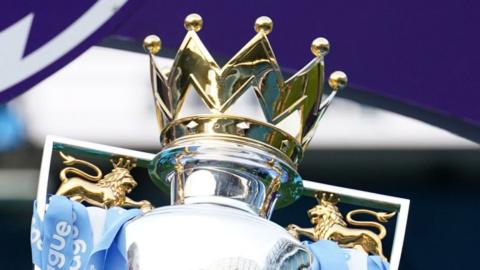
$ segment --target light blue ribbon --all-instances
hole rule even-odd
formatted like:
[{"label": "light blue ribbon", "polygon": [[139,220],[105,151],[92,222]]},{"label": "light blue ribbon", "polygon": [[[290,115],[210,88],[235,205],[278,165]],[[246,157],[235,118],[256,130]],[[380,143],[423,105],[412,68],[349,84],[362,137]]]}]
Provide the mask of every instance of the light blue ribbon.
[{"label": "light blue ribbon", "polygon": [[308,247],[312,253],[314,258],[314,260],[311,270],[348,270],[347,266],[344,252],[339,248],[337,244],[331,241],[322,240],[313,243],[305,242],[303,243]]},{"label": "light blue ribbon", "polygon": [[37,214],[36,203],[34,203],[34,214],[32,222],[31,235],[32,259],[34,264],[38,266],[42,269],[77,270],[86,269],[85,267],[88,261],[89,253],[93,245],[91,229],[87,211],[84,206],[78,203],[61,196],[51,196],[49,200],[49,206],[42,221]]},{"label": "light blue ribbon", "polygon": [[[313,264],[311,270],[349,270],[347,263],[347,257],[345,251],[341,248],[334,242],[327,240],[321,240],[313,243],[306,241],[302,243],[308,248],[309,248],[313,255],[314,259]],[[389,270],[389,264],[378,256],[368,256],[367,261],[367,270]]]},{"label": "light blue ribbon", "polygon": [[104,270],[116,270],[127,269],[127,260],[125,248],[125,235],[123,225],[129,220],[142,214],[142,210],[134,209],[127,210],[115,207],[108,210],[105,223],[109,226],[105,226],[101,241],[94,248],[90,260],[89,265],[94,265],[97,270],[103,269]]},{"label": "light blue ribbon", "polygon": [[34,206],[33,213],[31,228],[30,239],[31,244],[32,262],[39,267],[42,266],[42,261],[43,239],[43,223],[39,217],[37,213],[37,204],[38,203],[34,202]]},{"label": "light blue ribbon", "polygon": [[125,238],[123,226],[127,221],[143,213],[137,209],[126,210],[117,207],[109,209],[106,213],[105,225],[99,243],[93,247],[93,232],[86,207],[65,197],[54,195],[49,198],[49,203],[43,221],[38,217],[35,201],[31,232],[32,262],[43,270],[51,269],[66,270],[84,270],[88,269],[105,270],[116,270],[127,269],[127,261],[125,247]]},{"label": "light blue ribbon", "polygon": [[389,270],[389,263],[384,260],[383,260],[378,256],[369,256],[367,260],[368,268],[368,270]]}]

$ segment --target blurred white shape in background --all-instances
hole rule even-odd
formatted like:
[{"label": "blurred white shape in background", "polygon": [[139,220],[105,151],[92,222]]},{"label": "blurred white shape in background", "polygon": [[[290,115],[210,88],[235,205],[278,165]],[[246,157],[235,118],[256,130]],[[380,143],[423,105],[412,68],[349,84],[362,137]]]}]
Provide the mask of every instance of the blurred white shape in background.
[{"label": "blurred white shape in background", "polygon": [[[154,107],[149,78],[149,66],[147,54],[143,54],[101,47],[93,47],[74,61],[14,101],[12,105],[24,119],[28,139],[41,148],[46,135],[49,134],[117,146],[145,149],[154,149],[160,146],[158,139],[159,134],[156,124]],[[337,98],[320,123],[310,148],[468,148],[478,148],[477,144],[446,131],[417,120],[387,111],[363,105],[346,99]],[[244,104],[237,104],[242,108],[253,111],[259,110],[253,97],[241,99]],[[171,66],[172,59],[158,58],[159,65],[167,68]],[[194,102],[198,108],[189,108],[192,112],[183,112],[189,114],[202,110],[203,102]]]}]

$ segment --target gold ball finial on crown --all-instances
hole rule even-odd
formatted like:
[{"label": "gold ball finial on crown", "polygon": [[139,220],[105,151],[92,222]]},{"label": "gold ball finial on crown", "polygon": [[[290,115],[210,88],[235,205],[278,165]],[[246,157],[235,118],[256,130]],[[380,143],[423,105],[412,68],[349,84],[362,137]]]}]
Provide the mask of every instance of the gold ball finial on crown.
[{"label": "gold ball finial on crown", "polygon": [[198,14],[194,13],[192,13],[185,18],[184,22],[184,26],[187,31],[194,31],[196,32],[200,31],[203,25],[203,21],[202,17]]},{"label": "gold ball finial on crown", "polygon": [[145,50],[152,54],[157,54],[161,49],[161,41],[159,37],[155,35],[150,35],[146,37],[143,42],[143,46]]},{"label": "gold ball finial on crown", "polygon": [[323,56],[327,55],[330,49],[330,45],[328,40],[327,39],[322,37],[318,37],[312,41],[311,48],[312,53],[317,57]]},{"label": "gold ball finial on crown", "polygon": [[273,27],[273,22],[270,17],[264,16],[262,16],[258,18],[257,19],[255,22],[254,28],[257,33],[261,31],[262,31],[266,34],[268,34],[272,31]]},{"label": "gold ball finial on crown", "polygon": [[334,71],[330,76],[328,81],[329,85],[332,89],[332,90],[337,91],[346,87],[348,83],[348,79],[346,74],[344,72],[340,71]]}]

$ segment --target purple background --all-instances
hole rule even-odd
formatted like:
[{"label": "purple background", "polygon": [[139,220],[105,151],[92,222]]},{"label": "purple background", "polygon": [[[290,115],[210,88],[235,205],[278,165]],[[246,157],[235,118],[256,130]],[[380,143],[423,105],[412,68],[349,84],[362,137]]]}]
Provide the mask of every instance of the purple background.
[{"label": "purple background", "polygon": [[[61,32],[86,12],[96,1],[94,0],[71,1],[57,0],[1,0],[0,5],[0,31],[2,31],[30,13],[34,12],[34,17],[30,31],[24,54],[26,56],[46,43]],[[118,24],[125,21],[142,0],[129,0],[123,7],[95,32],[84,40],[73,49],[48,66],[44,69],[39,71],[25,80],[20,82],[0,93],[0,104],[9,100],[21,94],[66,65],[90,47],[100,41],[106,36],[112,33]]]},{"label": "purple background", "polygon": [[[478,1],[455,0],[449,1],[394,1],[390,0],[336,1],[307,0],[293,1],[256,1],[252,0],[232,1],[211,0],[207,1],[176,1],[138,0],[135,9],[128,5],[113,19],[91,37],[63,58],[34,76],[11,89],[0,97],[4,100],[20,93],[60,68],[103,37],[112,34],[134,39],[139,42],[148,34],[155,33],[161,37],[165,47],[177,49],[185,34],[182,21],[187,14],[197,12],[204,17],[204,28],[199,34],[215,57],[228,59],[254,35],[253,24],[257,16],[266,15],[274,20],[274,30],[269,36],[280,64],[286,70],[298,70],[312,58],[309,48],[311,41],[319,35],[330,39],[332,49],[326,60],[328,73],[339,68],[348,73],[352,88],[347,91],[370,93],[364,100],[382,97],[404,105],[418,111],[409,115],[422,119],[424,115],[435,115],[427,121],[451,130],[448,126],[454,122],[473,129],[479,139],[480,109],[477,104],[480,100],[480,76],[475,76],[476,67],[480,64],[479,45],[480,5]],[[32,10],[37,13],[27,47],[26,55],[55,35],[86,10],[94,1],[71,1],[51,0],[41,2],[24,0],[6,0],[0,10],[0,31]],[[380,102],[380,106],[402,112],[387,102]],[[449,123],[435,120],[436,115],[446,119]]]},{"label": "purple background", "polygon": [[390,0],[336,1],[258,1],[253,0],[233,1],[162,1],[148,0],[118,29],[117,34],[141,40],[148,34],[154,33],[160,36],[165,47],[178,48],[184,35],[183,18],[191,12],[199,13],[204,19],[204,27],[200,34],[207,47],[216,56],[231,56],[253,36],[253,22],[258,16],[267,15],[274,20],[274,30],[269,36],[274,50],[281,66],[297,70],[312,58],[309,49],[310,42],[317,36],[324,36],[331,41],[331,51],[326,60],[327,72],[339,69],[344,70],[349,76],[351,87],[388,97],[463,121],[480,125],[480,109],[477,104],[480,100],[480,76],[475,76],[475,68],[480,62],[479,49],[480,5],[475,1],[394,1]]}]

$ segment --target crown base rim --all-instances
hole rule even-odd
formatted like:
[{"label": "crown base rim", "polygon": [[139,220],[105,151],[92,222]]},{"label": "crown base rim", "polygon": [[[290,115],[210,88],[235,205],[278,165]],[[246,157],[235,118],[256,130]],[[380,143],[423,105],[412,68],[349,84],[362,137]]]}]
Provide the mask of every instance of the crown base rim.
[{"label": "crown base rim", "polygon": [[300,143],[292,136],[286,132],[270,124],[242,117],[227,115],[198,115],[179,119],[169,123],[162,131],[160,138],[162,144],[164,148],[169,148],[181,142],[202,139],[225,141],[232,141],[258,147],[279,157],[294,167],[296,167],[303,155],[303,149]]}]

